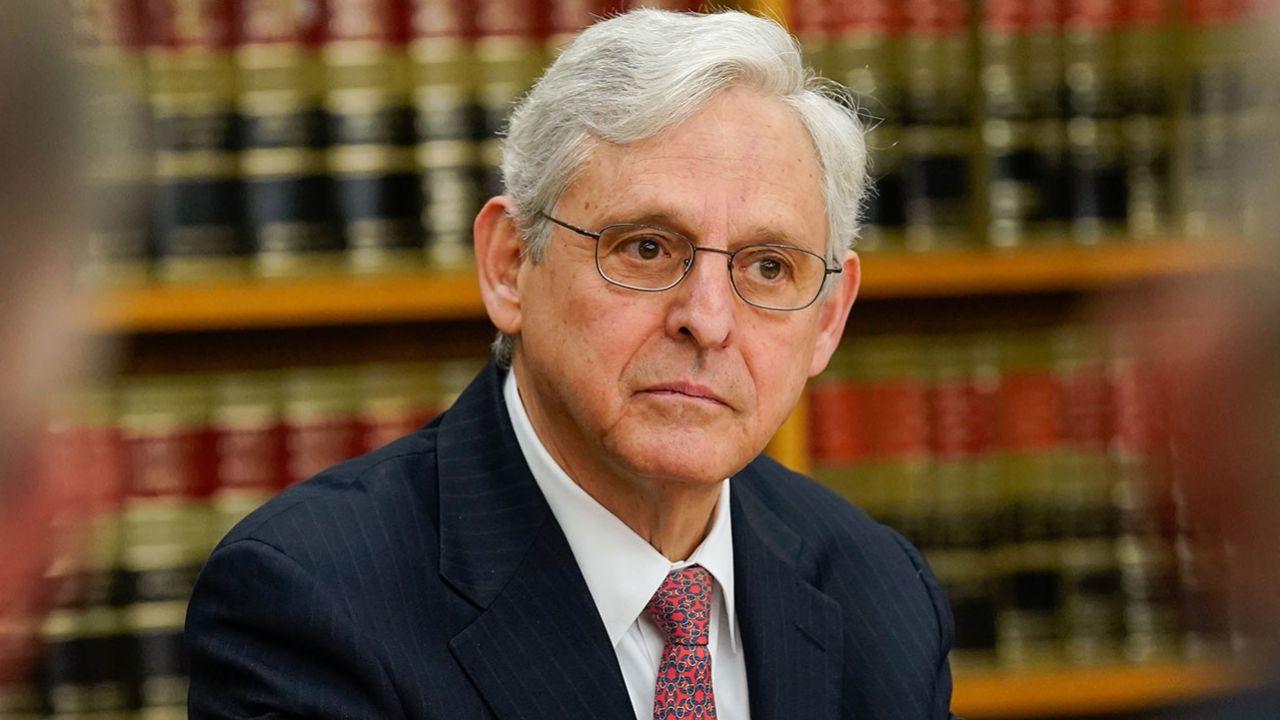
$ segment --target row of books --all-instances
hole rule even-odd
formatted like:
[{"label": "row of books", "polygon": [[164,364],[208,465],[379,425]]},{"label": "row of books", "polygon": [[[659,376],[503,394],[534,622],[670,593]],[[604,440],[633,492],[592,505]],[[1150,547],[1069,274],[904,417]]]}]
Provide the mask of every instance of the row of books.
[{"label": "row of books", "polygon": [[497,135],[511,106],[529,87],[562,41],[599,16],[642,5],[697,9],[695,0],[94,0],[74,2],[79,52],[94,83],[90,101],[95,150],[89,177],[98,201],[88,274],[95,281],[194,280],[252,275],[272,277],[320,273],[452,270],[470,263],[472,220],[484,199],[499,193]]},{"label": "row of books", "polygon": [[876,190],[870,200],[863,248],[928,250],[976,244],[1002,248],[1059,242],[1083,244],[1172,238],[1234,239],[1254,232],[1260,203],[1250,159],[1280,115],[1270,84],[1278,16],[1274,3],[1231,0],[1011,0],[791,0],[791,25],[824,73],[856,91],[872,128],[869,139]]},{"label": "row of books", "polygon": [[6,642],[0,627],[0,717],[185,718],[186,662],[182,633],[187,602],[195,577],[214,544],[243,516],[285,487],[331,465],[412,432],[452,402],[479,369],[479,361],[446,362],[198,375],[134,377],[74,393],[49,428],[46,471],[56,478],[92,478],[92,484],[77,480],[74,487],[93,496],[73,516],[59,522],[57,540],[60,546],[49,574],[53,596],[52,609],[44,618],[36,677],[5,678],[3,673],[15,665],[4,654],[32,651]]},{"label": "row of books", "polygon": [[907,335],[859,337],[844,346],[827,372],[815,380],[809,397],[810,447],[815,476],[912,540],[921,548],[948,591],[957,621],[956,666],[1018,669],[1055,663],[1083,665],[1209,657],[1234,652],[1243,639],[1210,581],[1226,565],[1222,542],[1181,505],[1170,425],[1174,418],[1161,368],[1133,350],[1139,330],[1066,327],[1046,331],[930,337]]}]

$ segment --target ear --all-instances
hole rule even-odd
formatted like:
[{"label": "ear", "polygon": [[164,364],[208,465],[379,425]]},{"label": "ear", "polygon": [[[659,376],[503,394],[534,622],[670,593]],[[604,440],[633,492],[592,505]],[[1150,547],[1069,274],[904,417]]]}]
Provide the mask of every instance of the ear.
[{"label": "ear", "polygon": [[514,203],[510,197],[500,196],[490,199],[477,215],[473,227],[475,256],[481,295],[491,322],[502,332],[513,335],[520,331],[522,318],[518,283],[519,271],[525,259],[523,241],[519,230],[513,221]]},{"label": "ear", "polygon": [[860,258],[851,250],[842,265],[842,272],[836,276],[838,284],[827,298],[823,300],[819,310],[819,330],[809,370],[809,377],[815,376],[824,370],[843,336],[846,323],[860,285]]}]

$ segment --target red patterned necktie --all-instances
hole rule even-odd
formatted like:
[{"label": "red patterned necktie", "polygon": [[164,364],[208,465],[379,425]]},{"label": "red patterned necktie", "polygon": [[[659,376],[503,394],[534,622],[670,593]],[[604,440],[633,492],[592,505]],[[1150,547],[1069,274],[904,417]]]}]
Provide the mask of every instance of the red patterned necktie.
[{"label": "red patterned necktie", "polygon": [[663,633],[665,643],[656,681],[653,720],[713,720],[717,717],[712,686],[711,655],[708,647],[712,584],[712,577],[702,566],[694,565],[670,573],[650,601],[647,610]]}]

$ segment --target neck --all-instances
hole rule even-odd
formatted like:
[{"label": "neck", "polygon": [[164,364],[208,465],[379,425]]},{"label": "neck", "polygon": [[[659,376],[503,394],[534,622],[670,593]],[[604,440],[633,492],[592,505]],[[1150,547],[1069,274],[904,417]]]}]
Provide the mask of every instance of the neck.
[{"label": "neck", "polygon": [[711,526],[721,488],[720,483],[710,487],[690,486],[674,482],[648,481],[641,486],[612,479],[604,482],[589,482],[569,471],[569,476],[592,497],[670,561],[686,560],[705,538]]}]

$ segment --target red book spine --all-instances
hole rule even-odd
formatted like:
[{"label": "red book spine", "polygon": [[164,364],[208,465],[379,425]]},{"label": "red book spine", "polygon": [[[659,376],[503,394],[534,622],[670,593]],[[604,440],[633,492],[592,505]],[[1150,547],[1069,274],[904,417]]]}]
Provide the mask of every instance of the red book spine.
[{"label": "red book spine", "polygon": [[868,401],[866,387],[852,379],[838,376],[815,381],[808,398],[811,421],[810,454],[815,464],[821,466],[854,466],[870,457],[870,430],[865,418]]},{"label": "red book spine", "polygon": [[958,625],[952,661],[959,666],[989,666],[995,661],[995,595],[996,567],[991,555],[995,537],[999,493],[991,456],[994,439],[994,388],[990,344],[983,335],[940,338],[930,343],[933,371],[929,394],[929,433],[932,456],[932,492],[935,497],[932,521],[935,546],[929,557],[939,579],[947,591]]},{"label": "red book spine", "polygon": [[698,11],[702,9],[702,4],[701,0],[627,0],[626,5],[626,9],[645,8],[651,8],[675,11]]},{"label": "red book spine", "polygon": [[274,374],[236,373],[219,378],[215,386],[213,407],[211,412],[216,456],[216,490],[213,500],[215,529],[210,536],[215,539],[231,529],[234,524],[285,486],[287,481],[286,436],[281,414],[279,377]]},{"label": "red book spine", "polygon": [[130,381],[123,391],[120,421],[128,462],[128,470],[122,532],[122,563],[124,591],[128,603],[123,613],[137,662],[133,669],[137,706],[144,712],[171,712],[185,705],[186,675],[182,635],[187,599],[213,540],[210,522],[216,479],[216,449],[209,416],[209,389],[205,378],[160,376]]},{"label": "red book spine", "polygon": [[1062,470],[1063,398],[1061,378],[1056,371],[1052,334],[1040,332],[1022,332],[1004,342],[999,397],[998,432],[1003,468],[1003,542],[999,551],[1000,576],[997,612],[997,657],[1002,665],[1021,667],[1054,661],[1060,657],[1062,633],[1061,618],[1062,565],[1056,544],[1061,529],[1055,491]]},{"label": "red book spine", "polygon": [[439,387],[438,369],[433,365],[404,364],[400,365],[370,365],[362,368],[361,399],[360,415],[363,451],[371,451],[418,430],[443,410]]},{"label": "red book spine", "polygon": [[1109,467],[1114,477],[1118,511],[1117,548],[1124,609],[1123,658],[1137,663],[1179,657],[1181,653],[1178,570],[1173,545],[1175,522],[1171,468],[1167,464],[1169,441],[1159,409],[1159,399],[1168,386],[1134,347],[1138,335],[1131,327],[1113,333],[1107,368],[1113,395],[1113,435],[1109,453]]},{"label": "red book spine", "polygon": [[129,638],[122,613],[127,602],[120,571],[120,505],[124,487],[123,449],[107,410],[100,415],[63,418],[55,422],[48,433],[43,455],[44,479],[57,488],[51,496],[60,506],[53,509],[54,556],[49,571],[52,599],[43,627],[46,703],[56,713],[132,709],[134,682],[127,665],[111,659],[128,650]]},{"label": "red book spine", "polygon": [[358,388],[356,376],[350,370],[321,368],[290,371],[284,379],[283,414],[285,425],[288,484],[297,483],[329,467],[351,458],[363,451],[357,394]]},{"label": "red book spine", "polygon": [[929,522],[933,497],[929,491],[930,465],[927,400],[929,379],[919,337],[914,336],[883,336],[870,338],[851,348],[860,355],[858,360],[866,385],[865,417],[868,421],[871,459],[865,474],[879,496],[881,508],[878,518],[900,530],[918,544],[929,545],[935,541]]},{"label": "red book spine", "polygon": [[548,0],[548,21],[552,48],[563,46],[572,36],[597,20],[618,12],[621,4],[608,0]]}]

